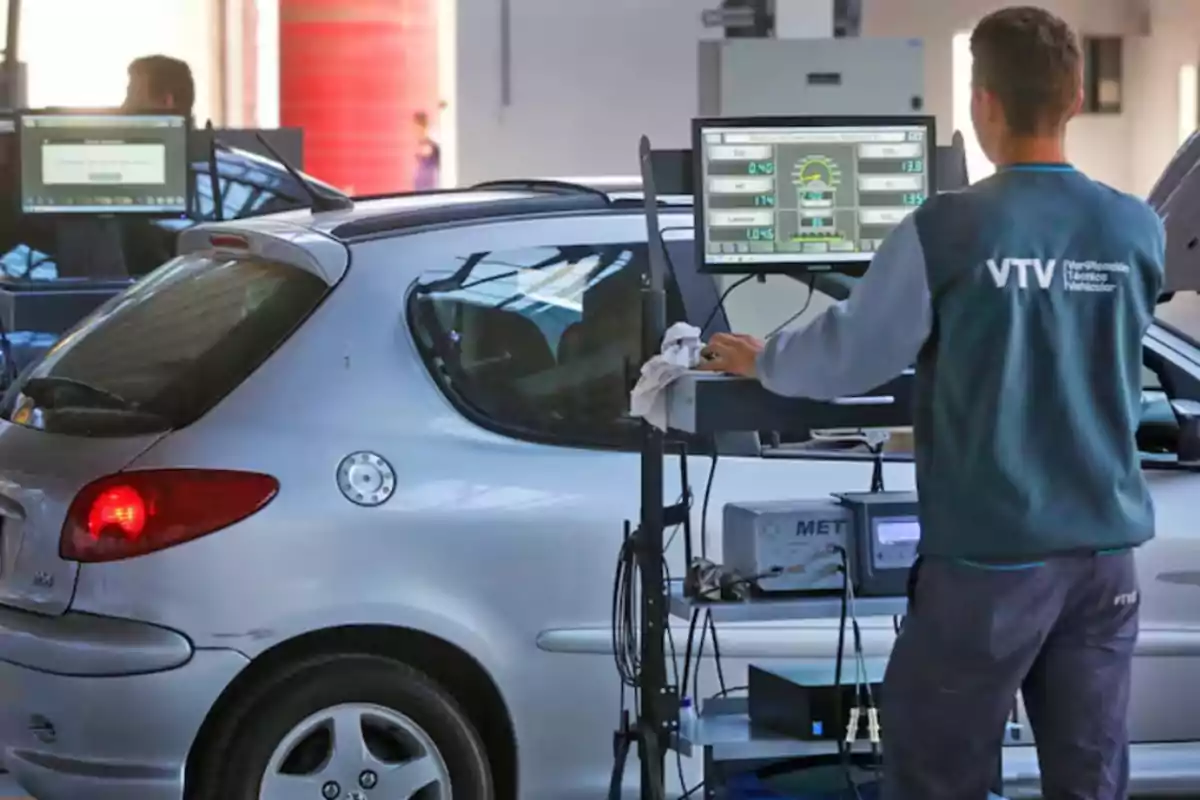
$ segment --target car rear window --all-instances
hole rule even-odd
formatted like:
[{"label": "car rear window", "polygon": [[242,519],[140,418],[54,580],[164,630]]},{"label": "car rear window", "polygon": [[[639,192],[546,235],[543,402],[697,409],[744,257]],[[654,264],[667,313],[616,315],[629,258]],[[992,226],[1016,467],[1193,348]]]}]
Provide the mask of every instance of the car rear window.
[{"label": "car rear window", "polygon": [[177,429],[195,421],[243,381],[300,325],[328,291],[322,279],[293,266],[255,259],[216,259],[193,254],[176,258],[94,312],[65,337],[9,389],[0,408],[0,415],[12,422],[59,433],[87,436],[117,436]]}]

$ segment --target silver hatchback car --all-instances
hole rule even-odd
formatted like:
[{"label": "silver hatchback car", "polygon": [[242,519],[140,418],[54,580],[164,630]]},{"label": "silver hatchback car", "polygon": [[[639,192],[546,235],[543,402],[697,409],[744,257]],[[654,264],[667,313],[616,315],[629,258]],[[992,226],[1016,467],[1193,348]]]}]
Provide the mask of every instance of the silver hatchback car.
[{"label": "silver hatchback car", "polygon": [[[640,364],[637,295],[648,248],[638,203],[580,188],[503,186],[365,202],[349,212],[295,212],[192,229],[181,236],[180,255],[85,320],[15,384],[0,407],[0,737],[7,768],[39,800],[397,800],[579,800],[601,796],[608,783],[621,692],[612,660],[611,587],[624,522],[638,513],[637,425],[626,416],[628,390]],[[1146,467],[1158,506],[1158,537],[1140,553],[1145,615],[1133,696],[1134,782],[1143,791],[1200,787],[1200,695],[1190,691],[1200,670],[1200,474],[1176,452],[1192,436],[1169,401],[1200,400],[1200,347],[1164,323],[1146,338]],[[717,547],[722,504],[867,487],[873,466],[863,452],[765,434],[727,440],[686,442],[693,476],[715,471],[707,528]],[[829,660],[837,631],[825,624],[722,624],[724,671],[732,676],[750,660]],[[717,283],[692,268],[691,208],[664,208],[671,259],[670,315],[727,330]],[[768,307],[789,315],[814,292],[813,312],[838,298],[838,285],[775,282],[730,295],[728,315],[739,329],[771,329]],[[1034,753],[1027,739],[1010,742],[1004,764],[1013,793],[1037,790]],[[893,638],[890,619],[866,627],[867,656],[885,660]],[[897,451],[885,467],[890,488],[912,487],[911,460]],[[668,559],[678,576],[682,561],[677,540]],[[699,693],[715,687],[709,658]],[[772,457],[802,447],[805,458]]]}]

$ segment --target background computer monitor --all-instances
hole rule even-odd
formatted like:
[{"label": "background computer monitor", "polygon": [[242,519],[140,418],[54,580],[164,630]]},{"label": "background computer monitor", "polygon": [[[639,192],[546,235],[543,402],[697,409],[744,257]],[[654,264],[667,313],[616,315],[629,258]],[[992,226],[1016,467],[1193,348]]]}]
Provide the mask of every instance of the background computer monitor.
[{"label": "background computer monitor", "polygon": [[936,190],[936,130],[932,116],[905,117],[791,118],[714,118],[693,120],[693,143],[697,256],[701,272],[800,274],[829,271],[861,276],[885,236]]},{"label": "background computer monitor", "polygon": [[102,214],[121,215],[186,216],[189,208],[188,119],[180,114],[127,114],[114,111],[24,111],[17,118],[19,158],[19,203],[23,214],[80,216]]}]

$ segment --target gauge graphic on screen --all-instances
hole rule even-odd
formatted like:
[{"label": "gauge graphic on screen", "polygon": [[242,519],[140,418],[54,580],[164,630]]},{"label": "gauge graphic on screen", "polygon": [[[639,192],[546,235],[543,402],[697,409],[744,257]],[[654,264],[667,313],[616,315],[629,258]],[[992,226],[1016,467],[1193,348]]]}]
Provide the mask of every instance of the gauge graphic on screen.
[{"label": "gauge graphic on screen", "polygon": [[796,187],[800,208],[831,208],[834,203],[834,195],[841,182],[841,170],[835,162],[825,156],[808,156],[797,162],[793,171],[793,181]]},{"label": "gauge graphic on screen", "polygon": [[817,155],[803,157],[795,165],[792,175],[797,201],[797,239],[803,241],[828,241],[837,237],[834,213],[836,192],[841,184],[842,176],[837,163],[826,157]]}]

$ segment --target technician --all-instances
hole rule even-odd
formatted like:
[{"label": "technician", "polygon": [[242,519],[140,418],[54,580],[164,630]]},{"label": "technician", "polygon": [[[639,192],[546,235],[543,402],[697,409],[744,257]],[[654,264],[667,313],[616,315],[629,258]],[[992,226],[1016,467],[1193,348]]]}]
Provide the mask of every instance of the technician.
[{"label": "technician", "polygon": [[741,334],[716,335],[706,349],[707,368],[754,378],[776,394],[824,399],[869,391],[916,363],[914,433],[922,529],[919,560],[912,572],[909,612],[887,667],[882,701],[885,800],[983,800],[994,777],[1006,720],[1020,689],[1034,730],[1045,796],[1054,800],[1124,800],[1128,781],[1127,713],[1139,601],[1133,549],[1154,536],[1153,510],[1135,444],[1141,393],[1142,345],[1164,278],[1164,231],[1158,216],[1141,201],[1093,181],[1066,163],[1064,129],[1082,103],[1080,49],[1068,25],[1042,9],[1014,6],[987,16],[973,31],[972,118],[979,142],[998,173],[962,191],[932,197],[890,234],[851,297],[799,332],[778,334],[765,342]]},{"label": "technician", "polygon": [[195,96],[195,88],[193,75],[187,62],[164,55],[151,55],[135,59],[128,67],[128,85],[124,109],[139,113],[151,113],[160,112],[182,114],[192,118]]}]

